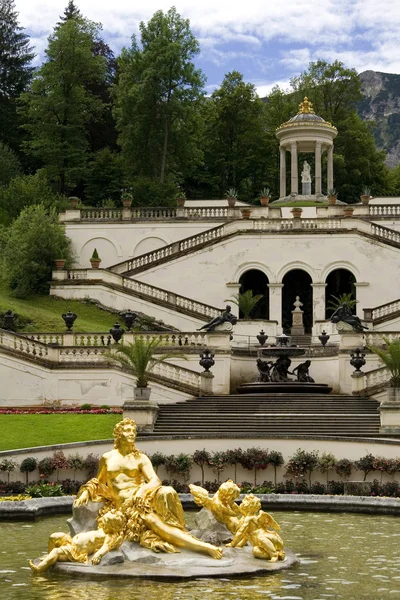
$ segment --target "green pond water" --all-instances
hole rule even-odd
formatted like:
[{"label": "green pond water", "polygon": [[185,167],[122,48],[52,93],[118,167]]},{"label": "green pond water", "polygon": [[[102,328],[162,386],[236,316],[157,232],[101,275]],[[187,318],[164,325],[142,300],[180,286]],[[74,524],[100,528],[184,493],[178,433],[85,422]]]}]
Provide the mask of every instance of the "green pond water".
[{"label": "green pond water", "polygon": [[[52,531],[67,530],[66,517],[52,517],[34,522],[24,522],[0,523],[0,600],[130,600],[134,599],[151,600],[203,600],[208,597],[214,600],[254,600],[258,599],[283,600],[369,599],[374,600],[400,598],[400,522],[398,517],[348,514],[288,512],[274,512],[274,516],[281,525],[282,533],[286,546],[296,552],[301,561],[301,565],[273,576],[235,579],[205,579],[176,583],[165,583],[136,580],[120,580],[100,581],[72,578],[49,572],[46,576],[33,576],[27,564],[28,559],[37,557],[45,552],[48,536]],[[193,522],[193,514],[188,514],[188,523]]]}]

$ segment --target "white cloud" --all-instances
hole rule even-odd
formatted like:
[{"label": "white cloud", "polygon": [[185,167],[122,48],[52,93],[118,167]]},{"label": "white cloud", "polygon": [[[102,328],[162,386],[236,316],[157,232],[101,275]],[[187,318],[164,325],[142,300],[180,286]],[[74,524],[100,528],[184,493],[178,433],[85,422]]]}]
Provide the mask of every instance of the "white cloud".
[{"label": "white cloud", "polygon": [[[254,62],[252,66],[265,72],[271,58],[265,57],[266,44],[280,56],[283,77],[292,75],[306,68],[308,61],[321,57],[331,60],[338,57],[349,66],[361,70],[369,68],[390,71],[399,71],[398,44],[400,33],[400,2],[396,0],[330,0],[287,0],[283,2],[267,2],[263,0],[250,0],[243,2],[236,0],[175,0],[148,0],[144,3],[135,3],[130,0],[114,0],[114,4],[104,0],[77,0],[77,4],[84,15],[103,24],[104,34],[115,51],[119,51],[121,45],[129,44],[132,33],[137,33],[140,20],[148,20],[156,10],[168,10],[174,2],[181,16],[190,18],[193,31],[201,41],[202,56],[220,65],[239,58]],[[45,41],[67,4],[67,0],[15,0],[21,24],[28,29],[37,45],[37,51],[42,57]],[[232,54],[233,45],[248,50]],[[301,48],[296,51],[293,46]]]}]

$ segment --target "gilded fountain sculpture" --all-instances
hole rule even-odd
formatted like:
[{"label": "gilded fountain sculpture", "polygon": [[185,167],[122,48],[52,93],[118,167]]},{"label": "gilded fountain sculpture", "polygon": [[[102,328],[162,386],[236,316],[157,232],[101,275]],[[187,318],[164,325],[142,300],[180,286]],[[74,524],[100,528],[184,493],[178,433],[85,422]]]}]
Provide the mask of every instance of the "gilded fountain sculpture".
[{"label": "gilded fountain sculpture", "polygon": [[[231,567],[247,546],[246,560],[261,559],[273,569],[273,563],[280,563],[284,569],[298,561],[293,555],[288,562],[279,533],[279,526],[272,516],[262,510],[260,500],[251,494],[244,497],[240,506],[236,502],[240,494],[240,488],[231,480],[224,482],[212,498],[206,490],[198,486],[189,485],[196,504],[208,510],[218,522],[226,526],[228,542],[224,549],[192,535],[186,527],[183,508],[178,495],[172,487],[163,486],[148,457],[136,448],[136,423],[126,417],[114,427],[114,448],[102,456],[97,477],[90,480],[81,487],[74,502],[74,517],[84,510],[88,511],[95,506],[95,520],[88,519],[77,528],[73,518],[69,520],[71,535],[61,532],[51,533],[48,544],[48,555],[28,563],[34,572],[41,573],[57,563],[68,563],[68,573],[82,573],[81,569],[90,567],[89,572],[110,574],[114,569],[115,575],[142,576],[143,563],[152,563],[152,576],[157,576],[157,566],[186,569],[185,565],[189,565],[188,576],[198,575],[198,559],[189,558],[194,552],[208,556],[205,565],[210,569],[210,559],[222,567],[213,574],[220,575],[226,568],[229,574],[237,574],[241,569]],[[159,556],[180,553],[180,557],[161,564]],[[131,563],[128,569],[119,565],[126,559]],[[249,572],[261,572],[254,564]]]}]

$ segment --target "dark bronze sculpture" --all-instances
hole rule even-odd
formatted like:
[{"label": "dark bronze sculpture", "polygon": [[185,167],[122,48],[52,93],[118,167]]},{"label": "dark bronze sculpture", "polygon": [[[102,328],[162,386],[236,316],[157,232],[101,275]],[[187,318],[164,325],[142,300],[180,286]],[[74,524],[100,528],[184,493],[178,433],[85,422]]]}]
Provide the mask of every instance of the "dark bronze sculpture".
[{"label": "dark bronze sculpture", "polygon": [[345,302],[340,306],[338,307],[331,317],[331,322],[335,323],[339,323],[341,321],[348,324],[352,326],[353,330],[359,333],[363,333],[364,329],[365,331],[369,327],[362,325],[360,318],[353,314],[348,304]]},{"label": "dark bronze sculpture", "polygon": [[264,361],[260,359],[257,359],[257,368],[259,372],[259,379],[257,379],[261,382],[269,382],[271,381],[270,372],[272,368],[274,363],[271,361]]},{"label": "dark bronze sculpture", "polygon": [[294,375],[289,370],[291,363],[291,359],[287,356],[280,356],[272,366],[271,377],[271,382],[281,382],[290,381],[288,375]]},{"label": "dark bronze sculpture", "polygon": [[228,322],[234,325],[236,324],[238,319],[231,312],[231,306],[228,304],[222,314],[214,318],[208,323],[198,329],[198,331],[202,330],[206,330],[208,332],[213,331],[219,325],[223,323]]},{"label": "dark bronze sculpture", "polygon": [[314,383],[315,382],[313,378],[309,375],[309,368],[311,364],[311,360],[306,360],[305,362],[300,364],[296,367],[293,370],[293,374],[297,372],[297,381],[302,382],[310,383]]}]

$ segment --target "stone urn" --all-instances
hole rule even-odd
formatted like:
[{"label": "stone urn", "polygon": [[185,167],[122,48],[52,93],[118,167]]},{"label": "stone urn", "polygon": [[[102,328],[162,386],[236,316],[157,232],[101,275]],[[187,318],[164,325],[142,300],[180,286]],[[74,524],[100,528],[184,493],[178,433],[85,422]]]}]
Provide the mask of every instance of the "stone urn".
[{"label": "stone urn", "polygon": [[235,207],[237,199],[235,198],[237,197],[228,197],[227,200],[229,208],[231,208]]},{"label": "stone urn", "polygon": [[90,259],[91,267],[94,269],[98,269],[100,267],[101,259],[92,258]]},{"label": "stone urn", "polygon": [[354,208],[350,206],[347,206],[343,208],[343,213],[345,217],[352,217],[354,212]]},{"label": "stone urn", "polygon": [[360,195],[360,200],[363,205],[368,205],[371,197],[370,195]]},{"label": "stone urn", "polygon": [[128,197],[123,197],[122,199],[122,203],[124,208],[130,208],[132,204],[132,198]]},{"label": "stone urn", "polygon": [[268,206],[270,201],[270,197],[266,196],[261,196],[260,198],[260,202],[261,206]]},{"label": "stone urn", "polygon": [[65,259],[56,259],[55,262],[56,269],[60,270],[64,269],[65,265]]},{"label": "stone urn", "polygon": [[176,203],[177,207],[183,207],[185,204],[186,198],[181,196],[180,196],[176,198]]},{"label": "stone urn", "polygon": [[335,205],[337,200],[337,196],[335,195],[328,195],[328,205]]},{"label": "stone urn", "polygon": [[294,218],[300,219],[303,211],[301,207],[294,207],[291,211],[291,212]]},{"label": "stone urn", "polygon": [[249,208],[242,208],[241,210],[242,218],[245,219],[250,219],[251,214],[252,210]]},{"label": "stone urn", "polygon": [[72,209],[76,209],[77,208],[80,201],[78,197],[74,196],[72,196],[68,198],[69,203],[69,207]]}]

